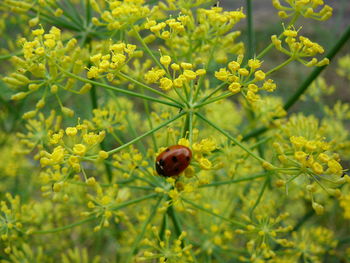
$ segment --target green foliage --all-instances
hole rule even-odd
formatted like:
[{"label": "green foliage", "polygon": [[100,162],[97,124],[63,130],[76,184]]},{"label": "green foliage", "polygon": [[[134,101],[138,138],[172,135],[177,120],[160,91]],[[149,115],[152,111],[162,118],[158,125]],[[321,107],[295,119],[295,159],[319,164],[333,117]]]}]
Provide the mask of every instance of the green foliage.
[{"label": "green foliage", "polygon": [[[247,13],[242,9],[228,11],[208,0],[178,0],[156,1],[132,0],[62,0],[58,1],[4,0],[0,4],[0,33],[4,36],[0,41],[1,78],[0,89],[0,262],[93,262],[270,262],[347,262],[350,258],[350,251],[346,249],[350,233],[346,226],[350,217],[350,180],[346,167],[350,160],[350,141],[348,127],[350,116],[350,105],[341,99],[334,105],[326,105],[325,96],[337,96],[338,83],[319,76],[350,37],[349,27],[329,51],[304,34],[297,24],[300,18],[327,21],[332,15],[332,8],[319,0],[271,1],[282,21],[278,35],[273,34],[261,52],[256,52],[253,19],[254,2],[247,0]],[[163,177],[156,173],[155,158],[171,145],[182,145],[191,149],[192,155],[189,166],[177,176]],[[292,65],[313,69],[297,89],[287,92],[286,84],[293,81],[285,68]],[[348,55],[338,59],[337,78],[349,78],[350,64]],[[305,100],[316,108],[314,114],[305,114],[302,109],[293,113],[287,111],[300,100]],[[240,40],[243,19],[248,21],[246,44]],[[273,59],[276,54],[283,59],[280,63]],[[285,81],[275,78],[279,74]]]}]

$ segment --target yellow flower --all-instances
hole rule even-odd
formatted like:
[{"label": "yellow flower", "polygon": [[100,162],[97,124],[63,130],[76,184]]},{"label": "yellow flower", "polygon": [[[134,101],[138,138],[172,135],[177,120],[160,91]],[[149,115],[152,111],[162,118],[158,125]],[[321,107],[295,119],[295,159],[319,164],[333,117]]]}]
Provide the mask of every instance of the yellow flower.
[{"label": "yellow flower", "polygon": [[201,158],[199,161],[200,167],[205,170],[210,170],[212,167],[212,163],[206,158]]},{"label": "yellow flower", "polygon": [[188,147],[190,147],[190,143],[189,140],[186,139],[186,138],[182,138],[178,140],[178,144],[181,145]]},{"label": "yellow flower", "polygon": [[240,92],[241,88],[241,84],[237,82],[234,82],[230,84],[228,88],[233,94],[235,94],[239,92]]},{"label": "yellow flower", "polygon": [[65,131],[68,136],[75,136],[77,134],[78,130],[74,127],[67,127]]},{"label": "yellow flower", "polygon": [[162,56],[160,59],[160,63],[166,67],[167,68],[171,62],[171,57],[169,56]]},{"label": "yellow flower", "polygon": [[81,156],[82,156],[86,153],[86,149],[87,150],[85,145],[81,144],[75,144],[73,148],[73,152],[78,155]]},{"label": "yellow flower", "polygon": [[220,70],[215,72],[215,77],[220,80],[223,81],[227,81],[227,80],[229,76],[229,72],[225,69],[227,68],[220,68]]},{"label": "yellow flower", "polygon": [[173,84],[172,80],[169,79],[169,78],[163,77],[165,78],[160,79],[160,88],[166,91],[170,90],[172,88]]},{"label": "yellow flower", "polygon": [[196,75],[197,76],[195,72],[191,70],[184,70],[184,71],[183,75],[185,76],[187,80],[192,80],[196,79]]},{"label": "yellow flower", "polygon": [[260,81],[265,79],[265,73],[263,71],[259,70],[254,73],[255,79],[255,80]]}]

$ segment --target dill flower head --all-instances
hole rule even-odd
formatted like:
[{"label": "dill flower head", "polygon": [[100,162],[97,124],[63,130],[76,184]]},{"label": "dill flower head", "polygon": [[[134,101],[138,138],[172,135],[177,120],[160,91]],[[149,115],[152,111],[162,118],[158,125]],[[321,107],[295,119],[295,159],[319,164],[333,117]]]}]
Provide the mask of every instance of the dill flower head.
[{"label": "dill flower head", "polygon": [[184,240],[187,234],[186,232],[182,232],[176,239],[172,239],[172,232],[168,229],[164,230],[162,234],[156,226],[150,228],[150,232],[154,237],[146,238],[141,242],[147,247],[141,251],[139,256],[135,259],[141,262],[149,260],[158,259],[159,263],[171,262],[175,263],[181,260],[181,262],[193,262],[193,258],[190,252],[192,248],[192,245],[183,245],[185,244]]},{"label": "dill flower head", "polygon": [[294,17],[297,15],[301,15],[305,17],[321,21],[324,21],[328,19],[332,16],[332,12],[333,10],[330,6],[325,4],[324,1],[314,0],[299,0],[293,1],[283,0],[281,5],[281,0],[273,0],[272,2],[274,7],[279,10],[280,10],[278,14],[281,18],[285,18]]}]

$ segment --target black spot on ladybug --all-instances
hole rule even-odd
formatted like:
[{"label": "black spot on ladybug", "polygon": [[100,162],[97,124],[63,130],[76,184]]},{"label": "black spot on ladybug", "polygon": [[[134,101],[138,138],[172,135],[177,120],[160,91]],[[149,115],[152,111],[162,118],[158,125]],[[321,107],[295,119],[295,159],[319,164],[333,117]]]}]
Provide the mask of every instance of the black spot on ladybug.
[{"label": "black spot on ladybug", "polygon": [[156,170],[158,174],[163,175],[164,175],[164,171],[163,166],[162,167],[158,161],[156,164]]},{"label": "black spot on ladybug", "polygon": [[169,152],[171,150],[168,148],[164,151]]},{"label": "black spot on ladybug", "polygon": [[172,160],[174,163],[178,161],[177,157],[176,156],[172,156]]},{"label": "black spot on ladybug", "polygon": [[175,168],[175,170],[174,168],[175,172],[179,172],[179,168]]},{"label": "black spot on ladybug", "polygon": [[189,163],[190,160],[190,157],[187,156],[186,159]]}]

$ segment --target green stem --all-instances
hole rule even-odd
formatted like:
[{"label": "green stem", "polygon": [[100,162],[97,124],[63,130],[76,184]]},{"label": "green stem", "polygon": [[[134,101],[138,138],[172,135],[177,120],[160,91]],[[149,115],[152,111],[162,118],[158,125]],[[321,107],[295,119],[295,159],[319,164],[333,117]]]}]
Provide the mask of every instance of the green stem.
[{"label": "green stem", "polygon": [[[153,124],[151,118],[151,116],[149,108],[149,102],[146,100],[144,100],[144,102],[145,112],[147,117],[148,123],[150,127],[151,131],[153,128]],[[159,151],[158,150],[157,142],[155,136],[153,132],[152,135],[152,139],[154,147],[155,152]],[[144,93],[144,90],[141,91]]]},{"label": "green stem", "polygon": [[[97,109],[98,107],[98,103],[96,91],[96,87],[94,85],[90,90],[90,95],[92,103],[92,109]],[[112,182],[112,171],[111,166],[107,163],[105,162],[104,164],[107,175],[107,178],[109,183]],[[102,150],[106,151],[106,149],[107,149],[104,141],[103,140],[100,144]]]},{"label": "green stem", "polygon": [[214,43],[212,46],[212,50],[211,48],[209,56],[208,59],[208,61],[205,67],[205,70],[208,71],[210,64],[210,63],[212,60],[214,53],[215,50],[219,39],[219,35],[217,34],[215,38]]},{"label": "green stem", "polygon": [[18,52],[10,54],[0,56],[0,60],[4,60],[14,57],[12,56],[16,56],[23,55],[23,52]]},{"label": "green stem", "polygon": [[253,19],[252,4],[252,0],[246,0],[247,12],[247,22],[248,40],[248,59],[253,58],[253,56],[255,52],[255,39],[253,25]]},{"label": "green stem", "polygon": [[178,89],[180,88],[173,87],[173,89],[177,95],[181,100],[183,102],[188,106],[189,106],[188,102],[187,101],[182,94],[182,92]]},{"label": "green stem", "polygon": [[96,219],[96,217],[94,216],[87,218],[83,220],[70,224],[65,226],[52,229],[46,230],[44,230],[34,231],[33,234],[48,234],[63,231],[68,229],[73,228],[80,225],[87,223]]},{"label": "green stem", "polygon": [[294,57],[290,57],[290,58],[286,60],[286,61],[272,69],[265,74],[266,77],[273,73],[274,72],[278,70],[287,65],[294,60]]},{"label": "green stem", "polygon": [[[125,144],[118,147],[108,152],[109,154],[110,155],[115,153],[131,145],[147,136],[164,127],[172,122],[176,120],[185,114],[186,113],[182,112],[171,119],[158,126],[147,132],[141,135]],[[98,156],[93,156],[96,157]]]},{"label": "green stem", "polygon": [[189,113],[187,113],[185,118],[184,123],[182,127],[181,138],[186,138],[187,136],[186,137],[188,130],[189,132]]},{"label": "green stem", "polygon": [[154,193],[152,194],[150,194],[137,199],[136,199],[122,203],[110,208],[112,210],[116,210],[126,207],[130,205],[135,204],[148,199],[151,199],[157,196],[159,194]]},{"label": "green stem", "polygon": [[[73,23],[73,24],[63,18],[56,18],[51,14],[46,14],[42,12],[40,14],[40,19],[45,21],[51,24],[65,28],[69,29],[74,31],[81,32],[81,28],[77,26]],[[31,8],[30,10],[36,14],[37,12],[35,9]]]},{"label": "green stem", "polygon": [[97,97],[96,92],[96,88],[97,87],[93,86],[92,87],[90,90],[90,95],[92,106],[93,109],[97,109],[98,107]]},{"label": "green stem", "polygon": [[[57,7],[62,8],[60,9],[64,10],[63,15],[64,16],[78,27],[79,27],[81,31],[83,29],[82,22],[78,21],[74,15],[68,10],[72,10],[73,12],[73,9],[69,7],[63,6],[61,3],[57,2]],[[53,13],[55,11],[53,10],[49,10]],[[57,8],[53,6],[51,6],[54,8]],[[66,0],[65,2],[67,2]]]},{"label": "green stem", "polygon": [[92,9],[91,8],[90,0],[85,0],[85,11],[86,25],[85,25],[86,27],[89,22],[90,22],[91,18]]},{"label": "green stem", "polygon": [[[198,102],[200,104],[204,102],[211,97],[216,93],[222,89],[225,85],[226,85],[228,84],[224,82],[222,83],[215,88],[212,92],[203,98]],[[198,89],[196,90],[199,90],[199,86]],[[196,96],[195,97],[196,99]]]},{"label": "green stem", "polygon": [[208,124],[217,130],[224,135],[230,140],[232,141],[238,146],[245,151],[251,156],[257,160],[263,163],[268,162],[254,153],[248,148],[239,141],[233,137],[228,133],[216,125],[206,118],[201,114],[197,112],[195,114],[201,119]]},{"label": "green stem", "polygon": [[177,236],[180,236],[182,232],[182,229],[181,224],[177,215],[174,209],[173,205],[170,205],[170,207],[168,207],[167,212],[169,216],[172,220],[174,225],[175,232]]},{"label": "green stem", "polygon": [[262,173],[248,177],[244,178],[230,180],[214,182],[209,184],[199,186],[199,188],[213,187],[227,184],[232,184],[246,181],[250,181],[255,179],[267,176],[269,173],[270,172],[266,172]]},{"label": "green stem", "polygon": [[182,199],[183,201],[200,210],[207,213],[219,218],[225,221],[229,222],[234,225],[237,226],[241,227],[245,227],[245,224],[243,224],[237,221],[229,219],[224,217],[219,214],[214,213],[214,212],[199,205],[187,199],[183,198]]},{"label": "green stem", "polygon": [[257,137],[259,135],[267,131],[268,129],[268,127],[264,126],[265,127],[261,127],[254,130],[243,137],[242,141],[245,141],[251,138]]},{"label": "green stem", "polygon": [[193,113],[192,111],[188,113],[189,117],[189,122],[188,120],[189,124],[188,122],[189,127],[188,125],[189,139],[190,145],[192,145],[193,135]]},{"label": "green stem", "polygon": [[217,101],[227,98],[233,95],[235,95],[231,92],[225,92],[227,93],[223,93],[223,94],[212,99],[207,101],[205,101],[194,106],[194,108],[199,108],[205,105],[210,104]]},{"label": "green stem", "polygon": [[71,77],[86,83],[90,83],[90,84],[98,86],[111,90],[125,94],[132,96],[141,98],[156,102],[170,106],[172,106],[178,108],[182,108],[182,106],[181,105],[165,101],[152,97],[138,93],[130,91],[115,87],[102,83],[95,81],[90,80],[79,76],[69,72],[57,65],[60,70],[67,75]]},{"label": "green stem", "polygon": [[147,227],[152,220],[153,218],[156,214],[156,212],[161,202],[162,198],[163,197],[160,197],[157,202],[152,208],[147,219],[144,222],[142,226],[140,234],[137,237],[131,247],[131,249],[127,259],[126,262],[132,262],[132,257],[134,254],[137,247],[141,241],[146,231]]},{"label": "green stem", "polygon": [[[270,43],[263,51],[258,54],[257,59],[261,59],[273,46],[274,48],[274,44],[272,43]],[[286,27],[287,28],[289,28],[289,26],[294,25],[294,24],[298,18],[300,14],[296,13]],[[281,33],[278,37],[278,39],[281,39],[283,35],[283,33]]]},{"label": "green stem", "polygon": [[159,232],[159,236],[162,241],[165,239],[165,230],[168,229],[168,214],[166,213],[163,214],[163,219],[160,231]]},{"label": "green stem", "polygon": [[[90,217],[85,219],[71,224],[53,229],[45,230],[34,231],[33,234],[46,234],[53,233],[69,229],[86,223],[92,221],[96,219],[96,216],[92,216]],[[133,204],[143,201],[147,199],[150,199],[157,196],[157,194],[151,194],[141,198],[125,202],[116,206],[111,209],[114,210],[120,209]]]},{"label": "green stem", "polygon": [[132,78],[125,74],[121,72],[119,72],[115,74],[122,78],[124,78],[134,83],[139,86],[152,92],[160,96],[170,100],[179,105],[181,105],[181,103],[169,96],[157,90],[142,83],[137,80]]},{"label": "green stem", "polygon": [[160,62],[154,55],[152,51],[150,50],[148,46],[144,41],[137,30],[133,26],[133,30],[137,38],[142,45],[145,49],[146,51],[151,57],[158,66],[160,69],[164,69],[163,65]]},{"label": "green stem", "polygon": [[267,176],[263,185],[260,192],[258,197],[255,203],[251,209],[250,212],[250,217],[252,218],[253,213],[256,208],[259,204],[262,198],[267,186],[269,181],[269,177]]}]

